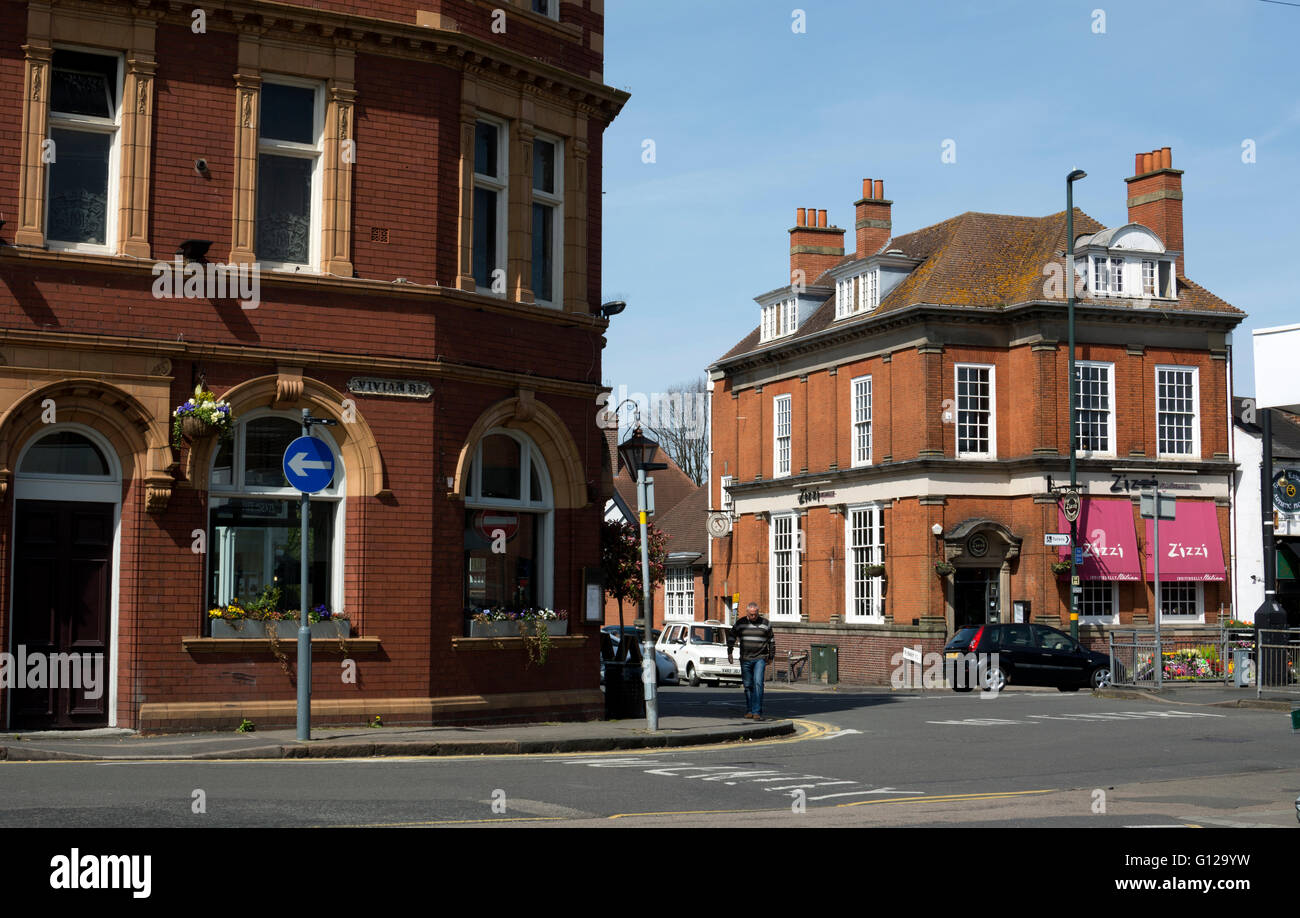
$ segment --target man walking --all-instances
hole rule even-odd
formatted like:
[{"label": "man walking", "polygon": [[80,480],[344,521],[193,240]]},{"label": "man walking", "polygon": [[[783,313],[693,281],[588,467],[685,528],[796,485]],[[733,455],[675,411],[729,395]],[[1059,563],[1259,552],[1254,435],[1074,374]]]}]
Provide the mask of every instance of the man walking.
[{"label": "man walking", "polygon": [[742,679],[745,691],[747,711],[746,719],[762,719],[763,684],[766,665],[773,661],[775,654],[775,638],[770,623],[761,617],[758,603],[750,602],[747,608],[747,617],[738,619],[728,632],[728,662],[734,662],[733,653],[734,645],[739,641]]}]

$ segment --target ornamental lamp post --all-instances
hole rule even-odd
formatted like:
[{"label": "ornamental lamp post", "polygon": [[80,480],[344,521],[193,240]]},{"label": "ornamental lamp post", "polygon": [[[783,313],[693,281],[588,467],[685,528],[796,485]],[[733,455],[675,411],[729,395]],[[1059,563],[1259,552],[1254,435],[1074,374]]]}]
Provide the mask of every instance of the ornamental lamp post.
[{"label": "ornamental lamp post", "polygon": [[[1077,491],[1076,402],[1077,398],[1075,331],[1075,274],[1074,251],[1073,202],[1072,188],[1073,183],[1086,177],[1086,171],[1075,169],[1069,173],[1066,179],[1067,200],[1065,253],[1066,261],[1068,347],[1069,453],[1070,491]],[[1079,594],[1075,587],[1078,570],[1077,562],[1078,528],[1077,517],[1070,522],[1070,634],[1072,639],[1078,640]]]},{"label": "ornamental lamp post", "polygon": [[659,447],[657,442],[643,434],[637,411],[634,432],[618,446],[618,453],[625,466],[637,475],[637,507],[640,533],[643,601],[642,679],[646,704],[647,728],[656,732],[658,728],[657,693],[657,670],[652,631],[653,622],[651,584],[648,550],[648,516],[653,514],[653,479],[647,478],[647,471],[666,469],[668,465],[651,461]]}]

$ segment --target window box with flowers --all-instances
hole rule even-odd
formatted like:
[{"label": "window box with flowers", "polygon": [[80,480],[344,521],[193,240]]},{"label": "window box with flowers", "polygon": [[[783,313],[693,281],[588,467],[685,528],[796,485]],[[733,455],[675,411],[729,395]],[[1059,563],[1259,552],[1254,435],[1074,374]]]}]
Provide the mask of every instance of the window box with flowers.
[{"label": "window box with flowers", "polygon": [[[208,613],[212,638],[261,638],[296,639],[299,625],[299,614],[297,610],[283,611],[278,608],[280,588],[267,588],[257,599],[244,603],[234,600],[225,606],[212,607]],[[323,603],[308,610],[308,621],[312,638],[351,637],[351,623],[345,613],[334,613]]]},{"label": "window box with flowers", "polygon": [[474,614],[470,621],[470,638],[517,637],[544,631],[551,636],[568,635],[568,621],[567,612],[544,609],[537,610],[509,611],[502,609],[483,609]]}]

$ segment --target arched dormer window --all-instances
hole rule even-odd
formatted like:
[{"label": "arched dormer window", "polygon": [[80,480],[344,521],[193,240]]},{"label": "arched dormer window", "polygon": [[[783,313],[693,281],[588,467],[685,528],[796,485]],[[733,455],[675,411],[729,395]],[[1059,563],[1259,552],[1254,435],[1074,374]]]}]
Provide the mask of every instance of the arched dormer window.
[{"label": "arched dormer window", "polygon": [[466,494],[464,549],[465,561],[465,607],[469,615],[486,608],[516,610],[552,607],[553,599],[554,543],[554,503],[550,474],[538,448],[527,436],[517,431],[496,428],[489,431],[479,443],[470,466]]},{"label": "arched dormer window", "polygon": [[[300,415],[258,409],[240,417],[232,436],[216,448],[209,480],[209,571],[207,597],[210,606],[225,605],[236,599],[245,604],[278,587],[278,609],[295,618],[300,606],[301,554],[300,492],[288,485],[282,470],[283,455],[290,442],[302,434]],[[341,612],[345,471],[338,448],[326,430],[314,427],[312,435],[326,442],[335,454],[336,475],[330,486],[311,496],[308,554],[309,607],[324,603],[332,612]]]}]

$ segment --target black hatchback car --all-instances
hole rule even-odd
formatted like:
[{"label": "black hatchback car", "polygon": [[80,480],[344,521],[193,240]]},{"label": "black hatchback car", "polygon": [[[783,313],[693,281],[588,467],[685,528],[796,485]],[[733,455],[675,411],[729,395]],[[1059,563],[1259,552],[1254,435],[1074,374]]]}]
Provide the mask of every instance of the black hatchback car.
[{"label": "black hatchback car", "polygon": [[949,682],[956,691],[969,691],[977,686],[986,691],[998,691],[1008,684],[1054,686],[1063,691],[1074,691],[1084,687],[1098,688],[1113,681],[1109,656],[1086,649],[1068,635],[1048,626],[1036,624],[988,624],[962,627],[944,648]]}]

